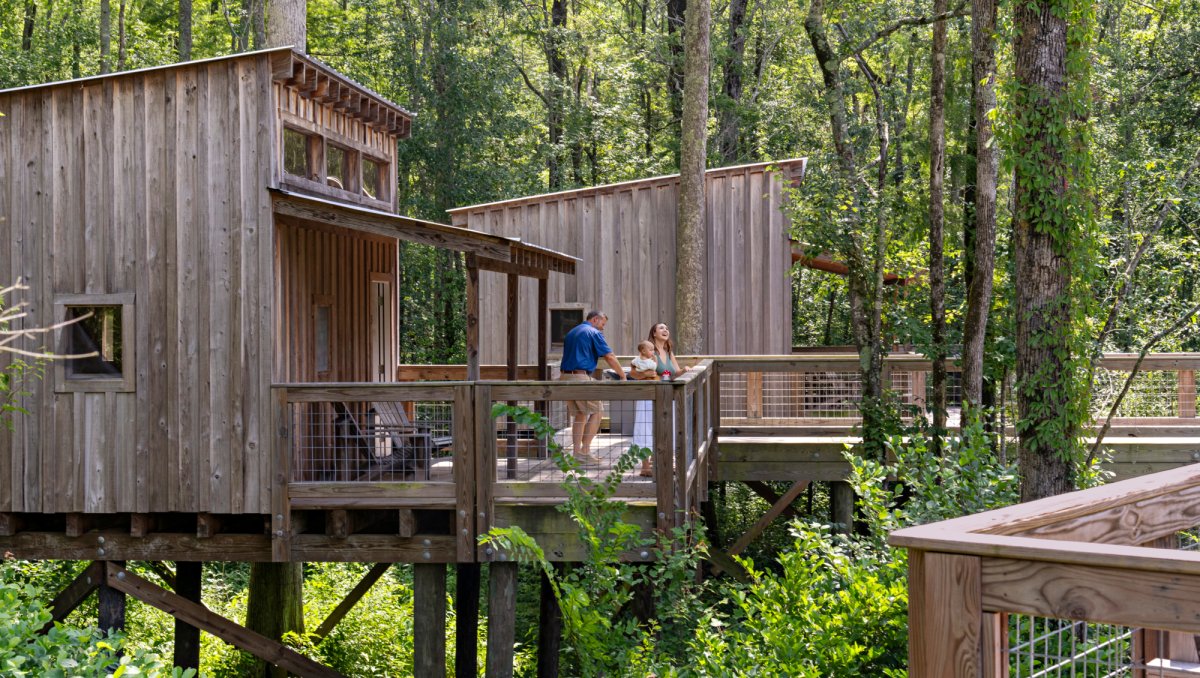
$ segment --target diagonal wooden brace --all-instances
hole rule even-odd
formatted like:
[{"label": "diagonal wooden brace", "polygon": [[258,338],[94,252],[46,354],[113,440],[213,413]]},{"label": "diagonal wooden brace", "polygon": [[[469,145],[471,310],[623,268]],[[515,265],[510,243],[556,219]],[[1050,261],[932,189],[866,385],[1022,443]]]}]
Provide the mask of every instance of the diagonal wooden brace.
[{"label": "diagonal wooden brace", "polygon": [[[725,555],[732,556],[739,554],[750,544],[778,517],[789,508],[791,503],[808,487],[810,480],[801,480],[794,483],[788,491],[774,503],[762,517],[744,534],[736,542]],[[714,574],[727,569],[713,559],[712,563]]]},{"label": "diagonal wooden brace", "polygon": [[214,613],[203,606],[164,589],[134,574],[114,563],[107,563],[107,584],[112,588],[123,592],[136,598],[257,657],[300,676],[320,678],[344,678],[340,673],[305,656],[277,641],[270,639]]}]

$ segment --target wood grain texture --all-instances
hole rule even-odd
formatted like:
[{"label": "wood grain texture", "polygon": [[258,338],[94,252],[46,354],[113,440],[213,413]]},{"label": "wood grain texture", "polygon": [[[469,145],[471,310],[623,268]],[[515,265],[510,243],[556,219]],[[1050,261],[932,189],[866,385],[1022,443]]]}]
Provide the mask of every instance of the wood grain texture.
[{"label": "wood grain texture", "polygon": [[1200,592],[1200,576],[1100,566],[1106,561],[1098,561],[1096,566],[1046,562],[1035,562],[1004,558],[984,558],[982,562],[982,601],[985,610],[1022,613],[1054,618],[1075,619],[1192,633],[1200,633],[1200,612],[1193,603]]},{"label": "wood grain texture", "polygon": [[[675,231],[678,175],[451,210],[452,223],[487,232],[518,237],[580,258],[575,278],[560,287],[551,282],[549,304],[578,303],[605,310],[611,317],[606,338],[617,353],[630,353],[652,324],[661,321],[674,326]],[[790,289],[787,274],[790,254],[778,172],[768,172],[765,164],[708,171],[711,218],[709,222],[709,289],[704,293],[711,313],[706,322],[710,353],[786,353],[790,351]],[[484,337],[505,332],[504,319],[497,308],[505,294],[504,277],[485,272],[480,279],[482,303],[481,329]],[[532,333],[521,340],[520,359],[528,364],[536,359],[536,341]],[[504,360],[503,346],[482,347],[484,363]],[[803,170],[803,160],[775,163],[788,178]],[[522,310],[521,327],[537,327],[532,308]]]},{"label": "wood grain texture", "polygon": [[972,678],[982,675],[981,629],[982,611],[980,592],[981,579],[979,559],[967,556],[916,551],[910,553],[909,568],[909,672],[915,678]]}]

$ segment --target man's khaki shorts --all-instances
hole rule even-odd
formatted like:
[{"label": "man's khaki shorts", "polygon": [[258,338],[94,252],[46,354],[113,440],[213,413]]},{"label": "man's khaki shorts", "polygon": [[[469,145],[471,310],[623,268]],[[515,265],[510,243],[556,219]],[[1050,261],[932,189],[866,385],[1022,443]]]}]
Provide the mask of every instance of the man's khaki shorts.
[{"label": "man's khaki shorts", "polygon": [[[566,400],[568,413],[574,416],[584,415],[589,416],[594,414],[598,415],[603,413],[603,402],[599,400]],[[595,381],[589,374],[567,373],[562,373],[559,379],[563,381],[591,382]]]}]

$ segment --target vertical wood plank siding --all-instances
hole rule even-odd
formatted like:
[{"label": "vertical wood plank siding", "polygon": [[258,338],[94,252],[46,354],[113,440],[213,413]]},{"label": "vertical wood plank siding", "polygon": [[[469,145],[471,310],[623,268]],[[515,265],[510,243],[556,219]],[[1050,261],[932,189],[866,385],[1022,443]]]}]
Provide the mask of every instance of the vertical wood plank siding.
[{"label": "vertical wood plank siding", "polygon": [[[653,323],[661,321],[674,326],[674,293],[676,269],[675,223],[678,180],[676,175],[452,210],[452,224],[522,239],[580,258],[576,276],[551,276],[549,304],[580,304],[604,309],[611,317],[605,334],[617,354],[632,354]],[[785,184],[798,180],[803,172],[804,160],[789,160],[771,165],[763,164],[710,170],[707,175],[708,235],[707,342],[704,354],[787,354],[791,346],[790,245],[782,206]],[[481,336],[501,336],[507,332],[504,275],[481,272]],[[528,305],[520,310],[521,340],[519,355],[523,365],[536,359],[536,310]],[[481,349],[483,363],[504,363],[504,342],[487,342]],[[530,299],[536,292],[536,280],[522,280],[520,293]]]},{"label": "vertical wood plank siding", "polygon": [[[276,322],[275,377],[280,382],[316,382],[320,381],[363,382],[374,381],[369,345],[371,318],[371,273],[381,273],[393,278],[397,253],[396,240],[331,227],[306,227],[280,220],[276,228],[276,245],[279,255],[280,303]],[[317,374],[315,364],[315,297],[325,297],[331,300],[329,339],[330,372]],[[396,291],[393,283],[389,303],[395,308]]]},{"label": "vertical wood plank siding", "polygon": [[0,100],[0,232],[0,283],[23,277],[30,286],[30,323],[51,324],[55,297],[67,294],[135,294],[133,333],[124,337],[138,359],[134,392],[55,393],[52,370],[28,385],[30,416],[14,416],[12,431],[0,426],[0,510],[22,512],[162,512],[265,513],[270,510],[267,433],[258,429],[270,425],[273,245],[268,186],[276,170],[274,151],[276,119],[269,54],[250,56],[11,92]]}]

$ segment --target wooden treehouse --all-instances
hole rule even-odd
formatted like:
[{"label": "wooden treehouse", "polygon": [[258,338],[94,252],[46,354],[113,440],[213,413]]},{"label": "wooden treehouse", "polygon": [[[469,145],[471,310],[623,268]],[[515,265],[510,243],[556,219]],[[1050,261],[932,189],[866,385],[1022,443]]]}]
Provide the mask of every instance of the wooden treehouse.
[{"label": "wooden treehouse", "polygon": [[[551,447],[571,444],[566,400],[602,400],[607,416],[591,451],[603,461],[580,472],[600,479],[633,444],[654,450],[651,477],[630,470],[618,479],[616,497],[648,535],[687,525],[699,514],[711,480],[747,482],[771,507],[747,533],[713,552],[738,554],[813,481],[841,482],[848,469],[840,454],[858,420],[857,360],[849,355],[791,355],[787,270],[792,255],[780,207],[783,186],[803,172],[803,161],[725,169],[708,174],[714,208],[709,285],[715,355],[688,360],[694,368],[674,382],[570,383],[551,381],[554,338],[589,307],[604,306],[612,318],[610,343],[629,352],[653,322],[674,320],[663,289],[673,278],[674,259],[660,237],[674,221],[672,177],[454,210],[452,226],[395,215],[396,144],[407,136],[413,115],[320,63],[287,48],[0,91],[0,242],[0,281],[25,280],[29,328],[83,318],[46,339],[46,350],[94,356],[54,361],[42,379],[26,382],[28,414],[0,429],[0,551],[20,558],[94,561],[54,603],[58,619],[99,587],[103,613],[126,593],[168,611],[193,631],[200,628],[300,675],[333,675],[329,670],[200,606],[199,561],[350,561],[380,563],[322,628],[335,623],[391,562],[414,564],[416,673],[444,676],[446,566],[457,566],[457,674],[474,676],[481,563],[490,563],[488,675],[512,675],[516,562],[478,541],[492,527],[518,525],[537,538],[551,560],[569,562],[585,557],[575,526],[555,508],[567,497]],[[397,366],[398,243],[403,239],[464,253],[467,267],[466,366]],[[1122,429],[1132,473],[1191,461],[1196,356],[1165,356],[1143,367],[1163,375]],[[929,363],[914,355],[889,358],[887,382],[919,412]],[[557,433],[548,441],[492,409],[498,403],[522,404],[548,418]],[[120,563],[176,561],[174,593],[132,574]],[[541,675],[554,675],[558,625],[550,596],[540,635]],[[836,520],[849,523],[850,498],[838,483]],[[1156,426],[1168,426],[1175,438],[1146,438]],[[1110,372],[1129,368],[1131,358],[1113,357]],[[636,562],[655,558],[650,549],[626,555]],[[766,481],[788,482],[780,495]]]}]

